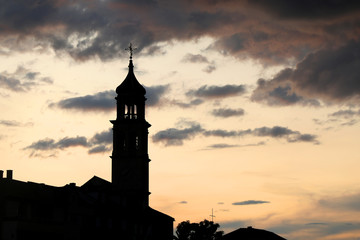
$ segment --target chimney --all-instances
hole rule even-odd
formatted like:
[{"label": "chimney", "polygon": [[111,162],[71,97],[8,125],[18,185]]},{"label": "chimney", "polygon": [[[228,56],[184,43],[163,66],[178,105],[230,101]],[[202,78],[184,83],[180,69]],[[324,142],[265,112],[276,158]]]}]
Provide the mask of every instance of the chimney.
[{"label": "chimney", "polygon": [[7,170],[7,179],[11,179],[9,180],[13,179],[13,170]]},{"label": "chimney", "polygon": [[2,170],[0,170],[0,179],[3,179],[3,175],[4,171]]}]

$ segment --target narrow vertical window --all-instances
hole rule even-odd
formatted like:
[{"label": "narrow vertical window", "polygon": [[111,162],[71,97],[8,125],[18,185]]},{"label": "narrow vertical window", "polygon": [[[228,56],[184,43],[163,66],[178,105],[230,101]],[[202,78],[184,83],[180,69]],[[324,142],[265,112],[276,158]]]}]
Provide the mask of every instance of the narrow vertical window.
[{"label": "narrow vertical window", "polygon": [[124,118],[127,118],[128,112],[129,110],[127,105],[125,103],[125,107]]},{"label": "narrow vertical window", "polygon": [[137,107],[138,106],[134,105],[134,117],[136,120],[137,116]]}]

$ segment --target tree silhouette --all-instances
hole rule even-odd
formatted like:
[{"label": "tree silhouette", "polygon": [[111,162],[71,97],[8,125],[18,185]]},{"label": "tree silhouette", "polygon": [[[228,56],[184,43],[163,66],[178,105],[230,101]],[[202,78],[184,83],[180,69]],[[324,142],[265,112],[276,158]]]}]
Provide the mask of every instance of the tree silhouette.
[{"label": "tree silhouette", "polygon": [[205,219],[206,220],[199,222],[201,223],[190,223],[190,221],[184,221],[178,224],[177,228],[176,229],[176,236],[174,236],[174,240],[218,240],[222,239],[223,231],[217,231],[217,230],[220,226],[219,224],[212,222],[214,221],[209,221]]}]

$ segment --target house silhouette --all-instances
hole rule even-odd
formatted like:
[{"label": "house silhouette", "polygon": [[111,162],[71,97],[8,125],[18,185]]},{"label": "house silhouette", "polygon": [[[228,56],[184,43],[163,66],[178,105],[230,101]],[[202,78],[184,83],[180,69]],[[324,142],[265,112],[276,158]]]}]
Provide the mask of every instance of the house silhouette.
[{"label": "house silhouette", "polygon": [[4,171],[0,171],[0,240],[14,240],[35,239],[39,240],[86,239],[109,240],[113,239],[144,240],[171,240],[173,236],[173,218],[149,207],[149,164],[150,160],[148,154],[148,129],[151,125],[145,120],[145,88],[139,83],[134,73],[131,53],[128,67],[129,71],[125,79],[116,89],[117,114],[116,119],[111,121],[113,125],[112,180],[111,182],[95,176],[81,186],[71,183],[61,187],[57,187],[39,183],[18,181],[14,179],[12,170],[7,170],[7,176],[4,178]]}]

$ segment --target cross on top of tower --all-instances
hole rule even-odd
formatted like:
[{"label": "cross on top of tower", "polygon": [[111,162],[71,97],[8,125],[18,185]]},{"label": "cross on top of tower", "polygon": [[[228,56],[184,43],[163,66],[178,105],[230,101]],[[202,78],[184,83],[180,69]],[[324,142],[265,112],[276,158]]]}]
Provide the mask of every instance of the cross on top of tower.
[{"label": "cross on top of tower", "polygon": [[130,46],[124,49],[130,53],[130,60],[132,60],[132,56],[134,51],[138,49],[137,48],[133,48],[132,43],[131,43],[128,45]]}]

